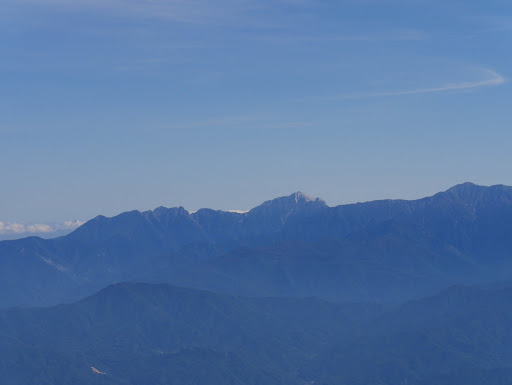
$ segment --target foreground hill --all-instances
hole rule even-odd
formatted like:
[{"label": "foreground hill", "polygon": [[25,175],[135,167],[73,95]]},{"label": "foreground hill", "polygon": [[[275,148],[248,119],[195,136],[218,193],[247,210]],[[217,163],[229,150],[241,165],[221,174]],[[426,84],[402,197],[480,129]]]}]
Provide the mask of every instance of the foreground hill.
[{"label": "foreground hill", "polygon": [[268,201],[244,214],[203,209],[191,214],[182,208],[161,208],[146,212],[127,212],[113,218],[97,217],[67,236],[48,240],[33,237],[15,241],[0,242],[0,307],[46,305],[72,301],[115,282],[128,281],[164,282],[228,293],[255,296],[317,296],[333,299],[356,300],[400,300],[430,293],[456,283],[470,283],[512,278],[512,188],[505,186],[484,187],[466,183],[430,197],[414,201],[388,200],[329,207],[322,200],[310,198],[301,193]]},{"label": "foreground hill", "polygon": [[[75,304],[40,309],[7,310],[0,313],[0,371],[3,381],[10,384],[178,384],[296,384],[296,375],[301,363],[335,336],[342,336],[346,331],[355,329],[380,310],[368,305],[334,305],[318,300],[246,299],[162,285],[132,284],[117,284]],[[94,373],[91,367],[106,374]]]},{"label": "foreground hill", "polygon": [[132,284],[117,284],[75,304],[47,308],[0,310],[0,370],[3,382],[15,385],[90,384],[134,385],[139,384],[300,384],[311,383],[327,385],[466,384],[506,385],[512,383],[512,331],[512,286],[488,288],[455,287],[430,298],[409,302],[397,308],[383,309],[374,305],[330,303],[314,299],[248,299],[164,285]]},{"label": "foreground hill", "polygon": [[471,384],[508,385],[512,383],[512,312],[510,305],[512,298],[512,286],[507,286],[484,289],[471,287],[453,287],[433,297],[407,303],[378,320],[374,328],[348,341],[331,345],[302,368],[301,375],[320,384],[349,384],[353,385],[374,384],[448,385],[455,384]]}]

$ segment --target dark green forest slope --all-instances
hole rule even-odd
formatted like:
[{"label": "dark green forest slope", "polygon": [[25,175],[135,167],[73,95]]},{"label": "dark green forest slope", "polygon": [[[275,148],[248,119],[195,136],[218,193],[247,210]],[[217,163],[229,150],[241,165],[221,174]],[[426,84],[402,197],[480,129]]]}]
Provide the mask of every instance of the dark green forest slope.
[{"label": "dark green forest slope", "polygon": [[[386,384],[483,384],[504,385],[512,382],[512,286],[487,288],[454,287],[433,297],[386,308],[369,304],[335,304],[316,299],[248,299],[162,285],[134,284],[117,284],[75,304],[46,308],[5,310],[0,313],[0,373],[7,384],[185,384]],[[96,375],[90,367],[104,373]]]}]

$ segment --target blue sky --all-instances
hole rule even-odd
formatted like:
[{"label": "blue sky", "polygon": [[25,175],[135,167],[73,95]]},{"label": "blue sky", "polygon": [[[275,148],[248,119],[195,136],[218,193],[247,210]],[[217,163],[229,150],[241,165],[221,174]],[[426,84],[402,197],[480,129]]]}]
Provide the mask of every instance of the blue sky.
[{"label": "blue sky", "polygon": [[511,119],[512,9],[511,1],[363,0],[314,1],[306,0],[101,0],[3,0],[0,5],[0,160],[3,164],[0,197],[0,223],[43,224],[88,219],[98,214],[113,215],[126,210],[182,205],[191,211],[204,206],[219,209],[248,209],[265,200],[299,190],[323,198],[331,205],[384,198],[419,198],[463,182],[512,185]]}]

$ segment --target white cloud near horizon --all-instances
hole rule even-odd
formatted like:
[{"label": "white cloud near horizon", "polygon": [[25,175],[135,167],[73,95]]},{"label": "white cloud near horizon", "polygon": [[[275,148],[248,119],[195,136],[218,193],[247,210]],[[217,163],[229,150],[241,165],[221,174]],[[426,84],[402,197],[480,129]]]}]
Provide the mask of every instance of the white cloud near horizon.
[{"label": "white cloud near horizon", "polygon": [[73,220],[71,221],[65,221],[64,224],[64,228],[67,229],[73,229],[77,228],[81,226],[86,222],[84,221],[77,220]]},{"label": "white cloud near horizon", "polygon": [[481,80],[461,82],[457,83],[450,83],[436,87],[430,87],[405,90],[387,91],[373,92],[357,94],[346,94],[340,95],[332,99],[363,99],[385,97],[403,96],[436,93],[440,93],[454,91],[464,91],[476,89],[484,87],[494,87],[499,86],[507,82],[507,79],[495,71],[490,69],[483,69],[482,72],[488,76],[485,79]]},{"label": "white cloud near horizon", "polygon": [[74,230],[86,222],[78,220],[72,220],[70,221],[66,221],[62,223],[44,224],[37,223],[35,224],[29,224],[5,222],[0,222],[0,235],[20,235],[43,234],[50,234],[54,233]]},{"label": "white cloud near horizon", "polygon": [[45,224],[32,224],[34,225],[29,225],[25,227],[27,232],[30,233],[50,233],[54,231],[53,227],[49,225]]},{"label": "white cloud near horizon", "polygon": [[4,234],[8,233],[15,234],[20,234],[25,232],[25,225],[16,223],[8,223],[0,222],[0,234]]}]

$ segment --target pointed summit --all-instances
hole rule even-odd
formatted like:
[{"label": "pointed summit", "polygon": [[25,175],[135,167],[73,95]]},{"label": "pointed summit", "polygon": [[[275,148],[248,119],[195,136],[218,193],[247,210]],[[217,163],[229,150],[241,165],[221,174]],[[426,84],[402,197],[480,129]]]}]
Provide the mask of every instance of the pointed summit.
[{"label": "pointed summit", "polygon": [[295,200],[298,204],[300,201],[311,202],[309,201],[314,201],[315,199],[308,195],[300,191],[298,191],[291,195],[291,196],[295,197]]},{"label": "pointed summit", "polygon": [[282,224],[287,221],[288,218],[300,212],[312,212],[325,207],[328,207],[323,199],[317,198],[313,198],[299,191],[287,196],[281,197],[271,200],[265,202],[259,206],[252,209],[248,213],[254,218],[258,218],[266,222],[270,222]]},{"label": "pointed summit", "polygon": [[254,210],[262,207],[287,208],[301,207],[305,205],[310,205],[327,206],[324,200],[318,198],[314,198],[302,192],[298,191],[290,195],[277,198],[265,202],[261,205],[253,209]]}]

